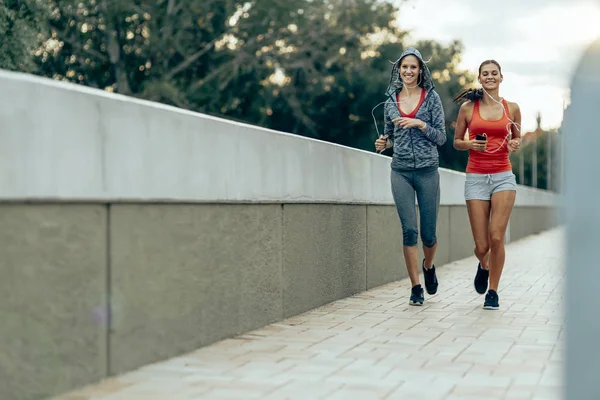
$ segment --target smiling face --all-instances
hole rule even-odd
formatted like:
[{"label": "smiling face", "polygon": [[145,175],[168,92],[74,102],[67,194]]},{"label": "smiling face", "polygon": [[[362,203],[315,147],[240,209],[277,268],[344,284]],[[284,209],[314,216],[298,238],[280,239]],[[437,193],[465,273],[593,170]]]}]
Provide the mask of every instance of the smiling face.
[{"label": "smiling face", "polygon": [[408,86],[415,86],[419,83],[420,68],[420,64],[418,58],[412,55],[406,55],[400,62],[400,66],[399,71],[400,77],[403,83]]},{"label": "smiling face", "polygon": [[482,63],[479,69],[479,76],[478,78],[483,88],[487,90],[493,90],[498,88],[503,79],[500,67],[498,63],[492,60],[487,60]]}]

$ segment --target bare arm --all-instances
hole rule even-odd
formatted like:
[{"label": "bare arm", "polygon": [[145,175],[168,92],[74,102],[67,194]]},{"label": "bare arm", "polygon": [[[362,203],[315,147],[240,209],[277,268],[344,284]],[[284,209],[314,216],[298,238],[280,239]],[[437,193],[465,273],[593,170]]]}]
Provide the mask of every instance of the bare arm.
[{"label": "bare arm", "polygon": [[468,112],[467,114],[466,108],[469,106],[465,103],[460,106],[459,112],[456,123],[453,147],[458,150],[465,151],[471,148],[469,142],[464,140],[465,135],[468,123],[467,118]]},{"label": "bare arm", "polygon": [[514,152],[519,150],[521,143],[521,113],[520,108],[517,103],[511,103],[513,109],[512,113],[514,116],[513,120],[514,124],[511,124],[511,129],[512,139],[508,143],[508,148],[509,152]]},{"label": "bare arm", "polygon": [[520,139],[521,137],[521,111],[519,106],[517,103],[513,103],[514,105],[514,118],[513,120],[514,124],[511,124],[512,139]]},{"label": "bare arm", "polygon": [[488,142],[484,140],[466,140],[464,139],[468,124],[468,117],[472,112],[473,107],[471,102],[468,102],[461,105],[457,119],[455,129],[455,133],[453,146],[455,149],[464,151],[468,150],[485,151]]}]

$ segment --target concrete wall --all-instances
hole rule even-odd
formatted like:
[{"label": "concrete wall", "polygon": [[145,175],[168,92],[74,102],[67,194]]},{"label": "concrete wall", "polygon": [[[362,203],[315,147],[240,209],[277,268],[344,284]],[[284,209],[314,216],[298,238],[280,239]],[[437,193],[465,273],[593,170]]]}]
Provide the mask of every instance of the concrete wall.
[{"label": "concrete wall", "polygon": [[[0,399],[38,399],[96,381],[109,374],[118,374],[146,364],[174,356],[234,335],[254,329],[330,302],[407,276],[402,254],[402,234],[394,206],[374,205],[293,204],[111,204],[0,204],[1,237],[0,290],[6,300],[0,303],[0,342],[6,344],[0,356]],[[441,206],[438,232],[439,250],[436,262],[440,265],[472,255],[471,233],[464,206]],[[514,210],[510,233],[513,240],[550,228],[555,220],[553,209],[544,207],[519,207]],[[107,303],[110,317],[107,321]]]},{"label": "concrete wall", "polygon": [[[0,292],[5,300],[0,303],[0,399],[38,399],[62,392],[241,333],[406,276],[402,255],[402,233],[389,188],[389,159],[379,155],[183,111],[174,108],[38,78],[0,71],[0,87],[5,95],[0,100],[0,254]],[[442,194],[438,230],[438,265],[472,255],[473,244],[462,193],[465,174],[441,169]],[[511,241],[556,225],[554,194],[520,186],[510,228]]]},{"label": "concrete wall", "polygon": [[[190,112],[164,105],[108,93],[95,89],[0,70],[0,86],[2,93],[0,112],[0,200],[11,201],[54,200],[109,202],[211,202],[338,203],[393,204],[389,187],[389,157],[382,156],[329,143]],[[448,205],[464,205],[463,191],[464,173],[441,169],[442,203]],[[556,200],[554,194],[521,186],[516,205],[553,206]]]},{"label": "concrete wall", "polygon": [[0,399],[38,399],[105,377],[107,369],[107,330],[100,311],[107,308],[107,237],[106,208],[99,205],[78,205],[46,204],[42,205],[2,204],[0,210],[0,294]]}]

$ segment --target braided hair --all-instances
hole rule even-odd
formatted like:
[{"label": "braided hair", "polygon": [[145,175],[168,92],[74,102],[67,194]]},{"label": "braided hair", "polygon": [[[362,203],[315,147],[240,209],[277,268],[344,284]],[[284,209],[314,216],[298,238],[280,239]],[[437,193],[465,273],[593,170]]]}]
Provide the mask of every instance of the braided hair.
[{"label": "braided hair", "polygon": [[[470,88],[465,90],[464,90],[454,97],[453,101],[460,104],[465,101],[470,101],[474,102],[474,101],[482,99],[484,95],[483,89],[476,89]],[[479,67],[479,74],[481,74],[481,70],[485,65],[489,64],[493,64],[497,66],[501,75],[501,68],[500,64],[496,61],[492,59],[486,60],[481,63]]]}]

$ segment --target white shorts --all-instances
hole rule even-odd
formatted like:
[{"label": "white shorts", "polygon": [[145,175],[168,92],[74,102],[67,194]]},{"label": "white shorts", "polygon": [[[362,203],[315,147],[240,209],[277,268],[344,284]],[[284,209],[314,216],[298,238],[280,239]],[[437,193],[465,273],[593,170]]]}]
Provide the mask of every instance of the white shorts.
[{"label": "white shorts", "polygon": [[491,200],[492,194],[507,190],[517,191],[516,177],[512,171],[510,171],[492,174],[479,174],[467,173],[464,190],[465,200]]}]

